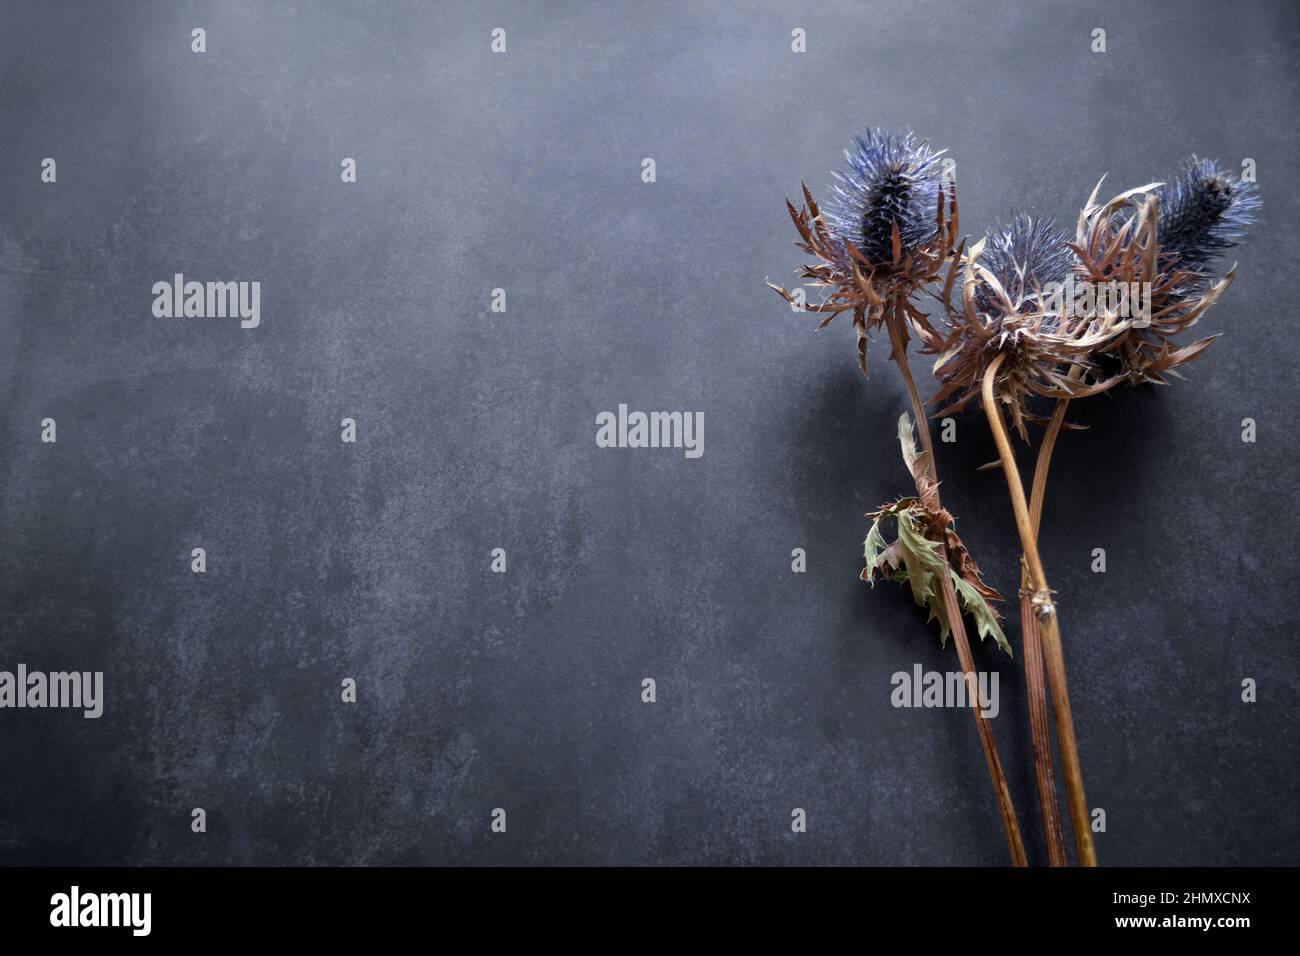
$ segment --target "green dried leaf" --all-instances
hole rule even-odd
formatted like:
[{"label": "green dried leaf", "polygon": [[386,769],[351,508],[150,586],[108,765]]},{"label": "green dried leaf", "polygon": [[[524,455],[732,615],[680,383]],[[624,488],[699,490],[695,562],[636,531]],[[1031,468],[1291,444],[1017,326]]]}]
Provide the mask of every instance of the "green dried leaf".
[{"label": "green dried leaf", "polygon": [[931,618],[934,618],[934,604],[942,602],[941,587],[938,576],[943,573],[944,564],[938,552],[939,544],[925,538],[915,522],[912,511],[908,510],[897,514],[898,539],[902,550],[902,557],[914,599],[919,606],[931,606]]},{"label": "green dried leaf", "polygon": [[1011,646],[1000,626],[996,614],[983,595],[953,570],[952,575],[955,590],[963,610],[974,618],[978,627],[978,635],[981,641],[991,635],[999,648],[1009,656],[1014,656]]},{"label": "green dried leaf", "polygon": [[[877,575],[891,581],[907,584],[916,604],[928,610],[927,622],[936,621],[941,644],[945,647],[950,628],[941,575],[950,575],[960,608],[976,620],[980,640],[991,635],[1003,651],[1012,656],[1012,649],[999,624],[998,616],[976,583],[996,598],[998,593],[980,582],[977,567],[970,561],[974,582],[967,580],[942,557],[940,543],[927,538],[925,532],[930,514],[916,498],[907,498],[883,507],[872,516],[874,520],[864,544],[864,553],[867,563],[860,578],[874,585]],[[883,523],[893,517],[897,532],[897,538],[891,545],[884,536]]]}]

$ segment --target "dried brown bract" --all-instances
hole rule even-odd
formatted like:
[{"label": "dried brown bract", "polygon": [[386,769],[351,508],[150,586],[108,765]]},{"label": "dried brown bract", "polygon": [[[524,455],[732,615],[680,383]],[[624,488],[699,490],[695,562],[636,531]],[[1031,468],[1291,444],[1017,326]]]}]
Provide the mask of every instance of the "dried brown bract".
[{"label": "dried brown bract", "polygon": [[[1209,281],[1202,270],[1203,263],[1194,253],[1179,249],[1178,240],[1185,237],[1187,230],[1184,223],[1170,223],[1167,211],[1161,208],[1162,183],[1154,183],[1120,194],[1103,205],[1096,202],[1100,181],[1080,214],[1074,248],[1080,279],[1099,285],[1117,283],[1149,290],[1149,315],[1134,323],[1101,350],[1117,360],[1123,377],[1133,385],[1145,382],[1166,383],[1161,376],[1198,357],[1213,340],[1212,336],[1181,346],[1173,340],[1199,320],[1214,304],[1235,278],[1235,265],[1221,280]],[[1170,227],[1171,242],[1166,245],[1161,235],[1162,223]],[[1165,200],[1172,203],[1178,199],[1177,191],[1163,190]],[[1218,182],[1213,180],[1208,188],[1218,188]],[[1227,182],[1230,199],[1233,183]]]},{"label": "dried brown bract", "polygon": [[[1054,231],[1050,223],[1020,217],[1005,229],[982,240],[951,266],[944,294],[951,332],[933,369],[941,387],[930,401],[936,404],[949,402],[937,415],[960,409],[979,397],[986,369],[1001,355],[994,381],[994,393],[1007,409],[1022,439],[1028,440],[1026,422],[1042,419],[1029,406],[1032,395],[1055,399],[1080,397],[1105,391],[1122,380],[1122,376],[1097,375],[1090,356],[1118,337],[1127,326],[1127,321],[1108,308],[1077,308],[1073,298],[1063,293],[1062,280],[1070,275],[1071,261],[1063,235]],[[960,307],[952,306],[952,291],[959,268],[962,278]]]}]

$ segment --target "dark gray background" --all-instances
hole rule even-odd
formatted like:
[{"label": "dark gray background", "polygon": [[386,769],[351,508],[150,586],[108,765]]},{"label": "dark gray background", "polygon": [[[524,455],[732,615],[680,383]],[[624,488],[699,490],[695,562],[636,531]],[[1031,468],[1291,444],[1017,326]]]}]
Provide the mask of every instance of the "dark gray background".
[{"label": "dark gray background", "polygon": [[[1103,864],[1297,864],[1295,359],[1298,8],[1294,3],[840,3],[4,3],[0,11],[0,668],[103,669],[108,703],[98,722],[64,711],[0,711],[0,863],[464,863],[999,864],[1007,856],[970,714],[891,708],[891,672],[957,666],[902,590],[858,583],[866,511],[910,488],[892,434],[905,394],[878,341],[871,381],[860,378],[847,325],[817,334],[763,285],[790,281],[799,258],[783,204],[804,179],[823,197],[849,137],[869,125],[913,128],[956,157],[965,230],[981,231],[1014,208],[1071,219],[1102,172],[1117,191],[1168,175],[1188,153],[1256,162],[1264,208],[1234,286],[1200,328],[1226,333],[1182,383],[1085,402],[1060,444],[1044,530],[1044,556],[1060,602],[1088,799],[1109,814],[1097,847]],[[946,504],[997,586],[1014,591],[1018,550],[1001,475],[974,471],[995,455],[981,418],[969,414],[941,459]],[[705,455],[595,448],[595,413],[618,406],[705,411]],[[199,280],[261,280],[263,325],[151,317],[151,285],[179,271]],[[995,724],[1032,854],[1042,859],[1020,666],[981,646],[978,662],[1001,670],[1003,709]],[[509,573],[489,574],[490,549],[508,549]],[[489,834],[490,809],[508,809],[508,834]],[[342,677],[359,680],[360,703],[339,702]],[[359,443],[339,442],[341,417],[359,421]],[[508,54],[489,53],[491,28],[508,30]],[[809,833],[789,832],[793,806],[808,809]],[[358,159],[359,183],[340,183],[342,157]],[[791,548],[808,549],[808,574],[790,573]],[[658,680],[659,703],[639,702],[642,677]],[[1092,548],[1107,549],[1109,573],[1089,573]],[[207,28],[208,53],[189,52],[192,27]],[[1240,702],[1242,677],[1258,680],[1259,703]],[[58,184],[39,182],[44,156],[57,158]],[[58,420],[57,445],[38,440],[43,417]],[[208,574],[188,570],[195,546],[208,549]],[[208,811],[209,832],[190,833],[190,809]],[[508,313],[487,311],[496,286],[508,289]],[[1089,52],[1093,27],[1108,30],[1108,53]],[[793,27],[807,30],[809,53],[790,52]],[[1258,420],[1258,444],[1239,440],[1246,416]],[[657,159],[658,183],[639,180],[645,156]]]}]

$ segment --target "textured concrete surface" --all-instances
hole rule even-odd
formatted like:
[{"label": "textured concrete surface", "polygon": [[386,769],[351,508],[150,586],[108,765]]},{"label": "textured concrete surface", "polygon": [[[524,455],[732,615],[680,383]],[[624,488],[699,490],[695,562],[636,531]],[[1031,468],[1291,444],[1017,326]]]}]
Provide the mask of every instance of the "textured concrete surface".
[{"label": "textured concrete surface", "polygon": [[[868,125],[914,128],[957,158],[964,228],[980,231],[1014,208],[1071,219],[1102,172],[1118,190],[1166,175],[1189,153],[1256,162],[1265,215],[1239,259],[1240,279],[1201,327],[1225,334],[1183,383],[1085,402],[1058,450],[1044,532],[1044,558],[1059,593],[1088,797],[1108,814],[1097,852],[1109,864],[1296,864],[1297,544],[1294,286],[1300,32],[1295,4],[892,4],[844,2],[676,4],[3,3],[0,57],[0,666],[105,671],[106,713],[97,722],[63,711],[0,710],[0,863],[456,863],[999,864],[1007,858],[970,714],[889,706],[893,671],[955,667],[904,592],[858,583],[865,511],[909,489],[892,434],[906,398],[881,342],[870,382],[856,372],[849,328],[813,332],[762,284],[788,281],[798,257],[783,204],[804,179],[823,194],[851,135]],[[1001,476],[974,470],[995,455],[980,418],[969,414],[942,458],[946,503],[997,586],[1015,589],[1017,549]],[[618,406],[705,411],[705,455],[596,448],[594,416]],[[262,325],[151,316],[151,285],[179,271],[196,280],[260,280]],[[979,647],[978,661],[1002,672],[998,735],[1032,853],[1041,859],[1020,666]],[[342,157],[358,159],[358,183],[340,183]],[[208,573],[190,573],[191,548],[207,549]],[[808,833],[790,833],[791,808],[807,809]],[[808,573],[790,573],[793,547],[808,549]],[[344,676],[358,680],[358,704],[339,701]],[[342,417],[357,419],[358,443],[339,441]],[[507,833],[489,833],[492,808],[508,810]],[[640,702],[641,678],[657,679],[658,703]],[[191,808],[207,810],[208,833],[190,833]],[[208,53],[190,52],[191,28],[206,28]],[[1089,572],[1094,547],[1107,549],[1108,574]],[[507,53],[488,51],[492,28],[507,29]],[[507,289],[507,314],[488,311],[494,287]],[[507,574],[489,572],[494,547],[508,550]],[[42,158],[57,159],[57,184],[40,182]],[[57,444],[40,442],[42,418],[57,419]],[[1241,703],[1242,678],[1258,681],[1258,703]],[[1107,54],[1088,50],[1096,26],[1107,29]],[[1258,443],[1240,441],[1244,417],[1258,420]],[[793,28],[807,30],[808,53],[790,52]],[[656,159],[657,183],[640,181],[642,158]]]}]

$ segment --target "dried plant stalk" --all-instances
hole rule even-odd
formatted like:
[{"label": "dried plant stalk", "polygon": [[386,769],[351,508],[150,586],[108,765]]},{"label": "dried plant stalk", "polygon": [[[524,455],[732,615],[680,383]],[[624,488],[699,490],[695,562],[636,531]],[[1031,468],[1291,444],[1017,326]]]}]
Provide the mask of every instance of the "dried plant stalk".
[{"label": "dried plant stalk", "polygon": [[1049,865],[1055,867],[1068,866],[1060,809],[1057,795],[1050,721],[1047,703],[1047,690],[1043,662],[1042,641],[1032,609],[1032,595],[1027,588],[1027,573],[1020,597],[1020,613],[1022,636],[1022,646],[1036,778],[1044,834],[1047,846]]},{"label": "dried plant stalk", "polygon": [[[1023,651],[1037,786],[1050,866],[1063,867],[1068,864],[1057,792],[1042,651],[1042,640],[1033,608],[1027,564],[1022,558],[1022,576],[1020,596],[1020,613]],[[1031,530],[1036,541],[1040,530],[1047,475],[1056,438],[1063,423],[1069,399],[1060,399],[1049,422],[1039,451],[1030,501]]]},{"label": "dried plant stalk", "polygon": [[[841,314],[850,313],[857,336],[859,366],[866,374],[868,332],[885,327],[890,337],[893,357],[905,381],[914,417],[921,431],[924,453],[909,460],[931,544],[923,545],[926,561],[939,568],[936,601],[940,600],[965,676],[975,673],[958,594],[981,608],[980,635],[992,628],[1005,643],[994,612],[984,603],[987,596],[1001,597],[979,579],[978,568],[951,526],[951,518],[940,506],[932,440],[924,408],[907,362],[908,328],[919,336],[925,351],[935,352],[944,339],[911,300],[924,287],[941,279],[943,267],[965,247],[958,237],[959,214],[954,185],[943,180],[938,154],[911,134],[895,135],[872,131],[857,139],[846,155],[850,166],[836,188],[838,206],[823,215],[805,183],[803,209],[786,202],[799,237],[798,247],[814,259],[802,267],[801,276],[809,285],[828,290],[820,303],[808,304],[781,286],[768,285],[799,310],[824,314],[821,329]],[[1022,838],[990,724],[978,708],[972,708],[1000,811],[1013,865],[1028,865]],[[870,581],[875,569],[870,561],[863,577]],[[957,559],[961,576],[954,582],[953,558]]]},{"label": "dried plant stalk", "polygon": [[[918,477],[917,484],[918,497],[931,500],[935,509],[941,509],[933,441],[924,407],[907,361],[905,331],[902,327],[902,309],[896,302],[886,317],[894,359],[904,379],[922,443],[929,480],[928,485]],[[1013,866],[1027,866],[1028,862],[1014,807],[991,725],[979,707],[972,708],[986,762],[995,792]],[[954,643],[963,673],[970,681],[975,669],[963,618],[950,576],[941,574],[940,578]],[[946,567],[951,563],[946,543],[940,541],[940,555]]]},{"label": "dried plant stalk", "polygon": [[1064,773],[1067,796],[1079,865],[1089,867],[1097,865],[1073,722],[1057,615],[1039,553],[1027,502],[1007,431],[995,398],[994,384],[1004,356],[999,354],[989,365],[983,376],[982,398],[987,419],[995,440],[1006,479],[1033,592],[1030,605],[1037,621],[1045,658]]}]

